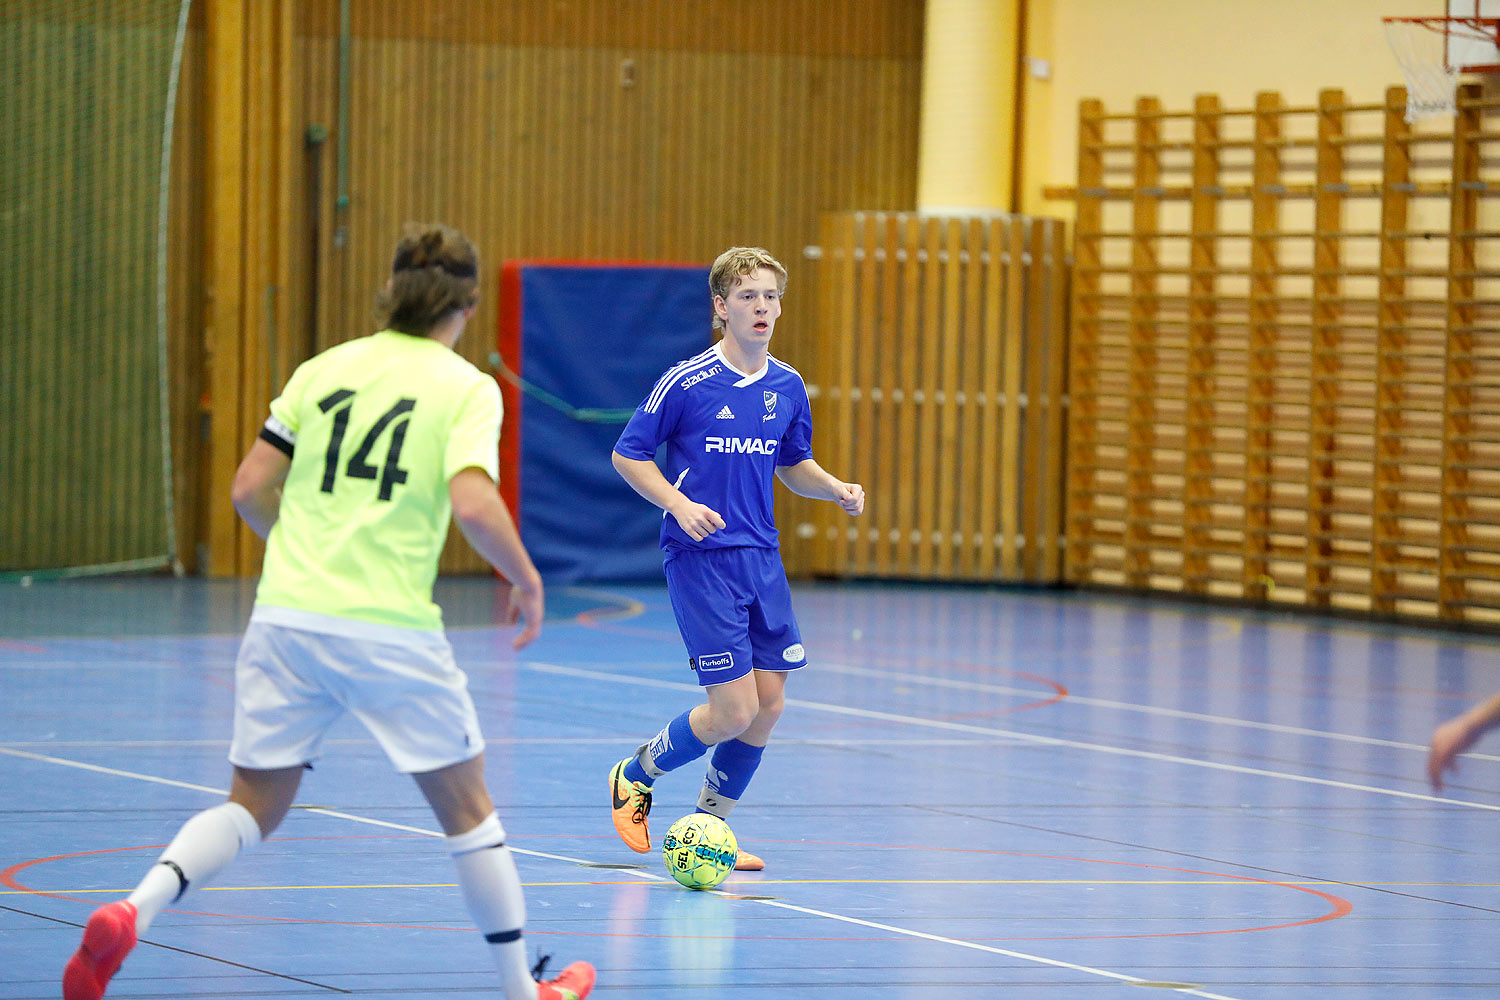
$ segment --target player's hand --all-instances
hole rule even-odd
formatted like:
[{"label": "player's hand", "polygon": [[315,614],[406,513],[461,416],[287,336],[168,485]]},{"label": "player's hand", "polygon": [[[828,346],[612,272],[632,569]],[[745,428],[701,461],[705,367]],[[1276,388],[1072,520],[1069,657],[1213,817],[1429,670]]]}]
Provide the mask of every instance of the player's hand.
[{"label": "player's hand", "polygon": [[714,532],[726,527],[726,523],[720,514],[705,505],[685,499],[669,511],[684,532],[695,541],[701,541]]},{"label": "player's hand", "polygon": [[850,516],[858,516],[863,512],[865,503],[865,495],[862,485],[854,483],[839,483],[839,494],[834,498],[836,503]]},{"label": "player's hand", "polygon": [[512,585],[504,621],[507,626],[520,622],[523,626],[512,642],[513,649],[519,650],[534,641],[540,634],[545,611],[544,591],[541,581],[537,580],[526,585]]},{"label": "player's hand", "polygon": [[1443,776],[1445,771],[1456,771],[1458,766],[1457,756],[1474,743],[1479,733],[1475,728],[1469,725],[1462,715],[1438,726],[1433,735],[1428,762],[1428,776],[1433,788],[1440,791],[1443,786]]}]

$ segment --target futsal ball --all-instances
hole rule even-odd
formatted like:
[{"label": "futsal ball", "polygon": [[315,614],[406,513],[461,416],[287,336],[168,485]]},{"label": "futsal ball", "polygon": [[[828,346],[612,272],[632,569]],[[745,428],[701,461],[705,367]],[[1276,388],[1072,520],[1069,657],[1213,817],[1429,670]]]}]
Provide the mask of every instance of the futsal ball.
[{"label": "futsal ball", "polygon": [[668,870],[677,882],[690,889],[711,889],[721,884],[733,870],[738,854],[736,838],[727,823],[718,817],[704,813],[693,813],[678,820],[667,831],[663,844],[663,857]]}]

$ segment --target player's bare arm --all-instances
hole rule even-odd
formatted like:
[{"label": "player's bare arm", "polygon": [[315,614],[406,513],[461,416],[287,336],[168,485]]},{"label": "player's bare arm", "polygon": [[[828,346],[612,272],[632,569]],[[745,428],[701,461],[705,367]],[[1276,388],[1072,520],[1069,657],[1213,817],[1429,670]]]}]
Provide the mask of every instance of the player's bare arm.
[{"label": "player's bare arm", "polygon": [[524,547],[508,510],[499,496],[496,485],[486,472],[475,466],[458,471],[449,481],[449,495],[454,518],[470,545],[512,584],[507,625],[520,619],[523,629],[513,640],[513,647],[520,650],[540,635],[544,612],[544,594],[542,580]]},{"label": "player's bare arm", "polygon": [[231,491],[233,505],[238,514],[260,538],[266,539],[279,516],[281,488],[291,467],[291,457],[262,439],[256,439],[237,469]]},{"label": "player's bare arm", "polygon": [[865,500],[864,490],[860,484],[845,482],[831,475],[811,458],[791,466],[778,466],[776,472],[779,479],[793,492],[803,497],[835,501],[849,516],[857,516],[863,512]]},{"label": "player's bare arm", "polygon": [[1444,773],[1457,769],[1457,756],[1473,745],[1480,737],[1500,723],[1500,694],[1496,694],[1465,712],[1445,722],[1435,730],[1432,740],[1428,764],[1428,774],[1431,784],[1437,789],[1442,789]]},{"label": "player's bare arm", "polygon": [[695,541],[700,541],[727,525],[721,515],[708,506],[695,502],[666,480],[655,462],[628,458],[616,452],[612,452],[612,462],[616,470],[637,493],[657,507],[672,515],[682,529]]}]

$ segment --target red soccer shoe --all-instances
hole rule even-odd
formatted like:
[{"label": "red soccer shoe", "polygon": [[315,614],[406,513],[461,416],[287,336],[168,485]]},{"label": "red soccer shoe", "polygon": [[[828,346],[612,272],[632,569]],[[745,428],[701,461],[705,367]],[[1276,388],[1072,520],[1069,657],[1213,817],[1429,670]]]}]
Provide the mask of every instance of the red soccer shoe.
[{"label": "red soccer shoe", "polygon": [[100,906],[93,913],[85,926],[82,943],[65,967],[62,986],[64,1000],[102,1000],[109,982],[137,942],[136,922],[137,912],[133,904],[125,900]]},{"label": "red soccer shoe", "polygon": [[554,979],[538,982],[537,987],[537,1000],[582,1000],[587,997],[595,984],[596,971],[590,963],[579,961],[570,964]]}]

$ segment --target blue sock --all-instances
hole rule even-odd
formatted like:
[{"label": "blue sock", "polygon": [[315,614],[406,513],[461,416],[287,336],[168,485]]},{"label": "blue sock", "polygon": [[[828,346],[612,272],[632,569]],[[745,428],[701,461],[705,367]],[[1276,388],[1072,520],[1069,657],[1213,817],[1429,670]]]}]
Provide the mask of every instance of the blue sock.
[{"label": "blue sock", "polygon": [[716,745],[697,810],[726,818],[744,792],[761,761],[765,748],[748,744],[735,738]]},{"label": "blue sock", "polygon": [[697,759],[707,752],[708,746],[700,741],[692,731],[689,721],[690,710],[676,717],[654,738],[639,751],[626,765],[624,773],[628,780],[641,781],[649,786],[662,775]]}]

